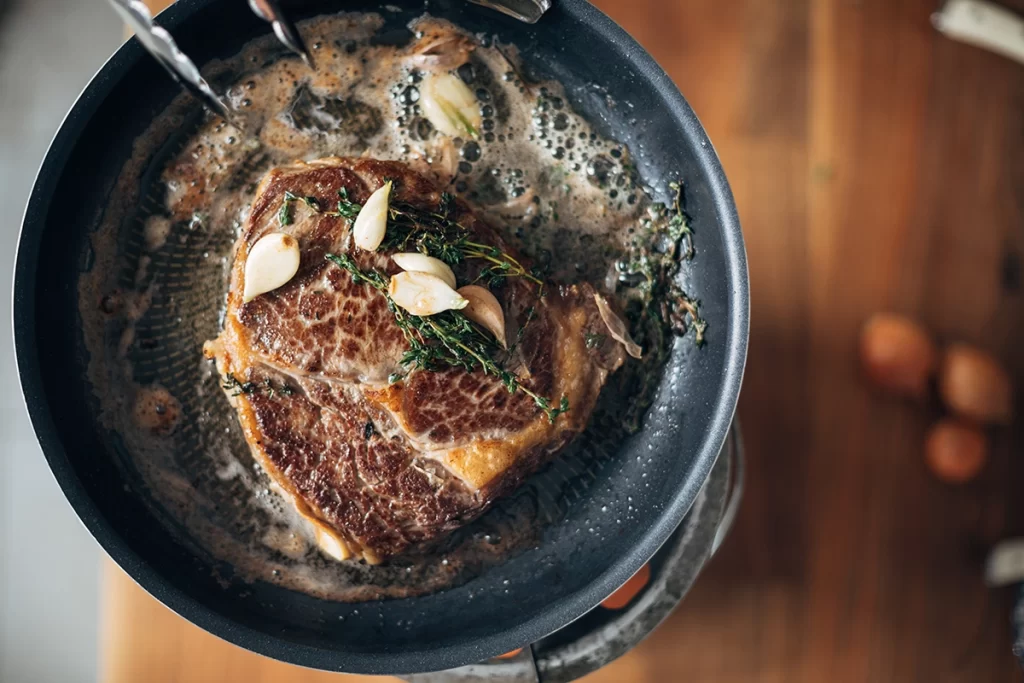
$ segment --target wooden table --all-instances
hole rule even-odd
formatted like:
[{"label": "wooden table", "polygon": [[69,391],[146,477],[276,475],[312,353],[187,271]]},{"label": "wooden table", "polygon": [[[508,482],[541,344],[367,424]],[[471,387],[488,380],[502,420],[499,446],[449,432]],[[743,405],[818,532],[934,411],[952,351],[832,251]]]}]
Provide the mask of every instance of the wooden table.
[{"label": "wooden table", "polygon": [[[923,431],[938,412],[876,395],[860,381],[854,348],[859,324],[874,310],[892,309],[921,317],[943,338],[974,341],[1002,355],[1018,377],[1024,376],[1024,329],[1019,260],[1024,251],[1024,69],[1008,60],[942,39],[928,24],[936,0],[600,0],[596,3],[626,27],[668,69],[703,121],[723,160],[739,205],[750,259],[753,317],[749,363],[740,408],[749,451],[750,488],[732,537],[670,621],[628,656],[586,679],[587,683],[690,681],[872,681],[1024,681],[1009,652],[1009,592],[988,590],[980,579],[986,550],[999,538],[1024,532],[1024,462],[1020,427],[999,436],[991,462],[977,482],[957,488],[938,483],[928,474],[920,454]],[[173,616],[111,566],[105,586],[102,680],[109,683],[220,681],[356,681],[278,664],[221,642]],[[1024,12],[1024,0],[1008,3]]]}]

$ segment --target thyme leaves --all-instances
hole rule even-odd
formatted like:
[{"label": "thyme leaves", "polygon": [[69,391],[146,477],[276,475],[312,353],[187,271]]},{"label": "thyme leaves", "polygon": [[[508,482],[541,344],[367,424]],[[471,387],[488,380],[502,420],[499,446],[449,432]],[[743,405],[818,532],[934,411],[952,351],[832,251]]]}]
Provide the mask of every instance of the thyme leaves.
[{"label": "thyme leaves", "polygon": [[317,213],[322,213],[329,216],[338,217],[354,220],[362,208],[358,203],[352,202],[349,198],[347,188],[343,187],[338,191],[339,199],[335,209],[331,211],[324,211],[320,201],[316,197],[298,195],[288,190],[284,192],[283,199],[278,214],[279,223],[283,226],[291,225],[294,221],[294,214],[293,207],[294,203],[300,201]]},{"label": "thyme leaves", "polygon": [[271,398],[278,394],[285,396],[290,396],[294,393],[294,389],[286,383],[275,384],[270,378],[266,378],[261,382],[253,382],[249,381],[243,382],[236,378],[233,373],[228,373],[222,378],[221,387],[225,390],[231,392],[231,396],[250,395],[258,393],[262,393]]},{"label": "thyme leaves", "polygon": [[453,219],[455,197],[448,193],[442,193],[437,211],[425,210],[407,203],[393,202],[389,208],[388,232],[382,247],[398,251],[409,251],[414,250],[439,259],[451,266],[457,265],[467,259],[477,259],[488,263],[476,279],[490,286],[507,277],[522,277],[542,288],[543,281],[509,254],[493,246],[473,241],[467,228]]},{"label": "thyme leaves", "polygon": [[493,358],[500,349],[496,342],[459,311],[449,310],[430,316],[418,316],[410,314],[397,306],[388,293],[388,281],[385,275],[376,269],[362,270],[348,254],[326,254],[326,259],[349,273],[354,282],[368,284],[384,296],[399,328],[410,346],[400,361],[410,371],[417,368],[433,372],[448,367],[464,369],[469,372],[479,370],[498,379],[510,393],[521,392],[531,398],[552,423],[561,414],[569,410],[568,398],[564,397],[556,404],[524,385],[515,374],[507,370]]},{"label": "thyme leaves", "polygon": [[354,220],[358,215],[362,208],[360,204],[353,202],[349,199],[349,194],[346,187],[341,187],[338,191],[339,198],[335,212],[329,212],[330,216],[343,217],[350,220]]},{"label": "thyme leaves", "polygon": [[[531,398],[551,422],[570,409],[565,396],[557,403],[536,393],[494,359],[502,351],[494,339],[458,311],[450,310],[430,316],[412,315],[397,305],[388,293],[389,279],[377,269],[362,270],[348,254],[325,254],[326,259],[349,273],[353,281],[371,286],[383,295],[410,347],[400,360],[407,372],[417,368],[433,371],[451,367],[472,371],[480,370],[499,379],[510,393],[521,392]],[[499,248],[471,240],[471,231],[455,219],[455,196],[442,192],[436,209],[425,209],[405,202],[392,202],[388,208],[387,230],[381,248],[393,251],[416,251],[437,258],[451,266],[469,259],[485,262],[475,281],[491,287],[510,277],[521,277],[537,285],[538,300],[543,294],[543,281],[515,258]],[[305,198],[286,191],[279,217],[283,226],[292,223],[291,205],[300,199],[316,211],[326,215],[354,220],[363,207],[351,200],[347,187],[341,187],[335,211],[324,211],[315,198]],[[254,389],[236,380],[225,389],[235,388],[239,393],[249,393]],[[526,321],[517,334],[516,345],[536,312],[531,306]],[[401,380],[404,374],[395,373],[389,379],[389,384]]]},{"label": "thyme leaves", "polygon": [[698,347],[703,345],[708,324],[700,315],[700,301],[687,295],[675,280],[682,262],[692,260],[696,254],[692,229],[683,208],[683,185],[672,181],[669,188],[674,192],[673,205],[668,209],[663,203],[650,206],[651,217],[646,224],[648,228],[647,239],[634,244],[628,255],[619,265],[620,275],[634,286],[642,303],[641,326],[653,315],[659,325],[667,325],[674,334],[682,337],[692,328],[694,332],[694,340]]},{"label": "thyme leaves", "polygon": [[689,224],[688,218],[681,208],[683,188],[682,184],[678,182],[672,182],[669,187],[674,191],[673,212],[666,229],[666,233],[675,253],[679,253],[679,258],[687,261],[692,260],[696,253],[693,238],[693,232]]},{"label": "thyme leaves", "polygon": [[292,205],[297,201],[301,201],[317,213],[321,211],[320,203],[315,197],[309,196],[299,196],[289,191],[285,191],[281,206],[278,213],[278,220],[283,227],[293,223],[293,216]]}]

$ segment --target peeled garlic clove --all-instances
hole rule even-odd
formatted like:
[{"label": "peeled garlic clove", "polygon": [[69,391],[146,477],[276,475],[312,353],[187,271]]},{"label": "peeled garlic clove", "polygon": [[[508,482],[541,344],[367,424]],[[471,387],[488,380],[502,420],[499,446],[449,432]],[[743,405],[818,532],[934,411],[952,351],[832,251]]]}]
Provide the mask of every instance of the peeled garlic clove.
[{"label": "peeled garlic clove", "polygon": [[640,360],[643,350],[632,339],[624,321],[614,313],[604,297],[595,293],[594,298],[600,315],[611,337],[622,344],[629,355]]},{"label": "peeled garlic clove", "polygon": [[439,259],[423,254],[415,252],[407,252],[405,253],[397,253],[392,256],[393,261],[401,268],[406,271],[427,273],[436,276],[444,281],[450,287],[454,289],[456,285],[456,278],[450,267]]},{"label": "peeled garlic clove", "polygon": [[353,226],[353,237],[355,245],[361,249],[369,251],[374,251],[379,247],[385,236],[387,223],[389,198],[392,187],[392,181],[387,181],[384,185],[372,193],[365,203],[357,216]]},{"label": "peeled garlic clove", "polygon": [[420,106],[425,116],[438,131],[452,137],[466,135],[476,137],[482,121],[479,105],[473,94],[460,78],[450,73],[426,75],[420,87]]},{"label": "peeled garlic clove", "polygon": [[486,288],[476,285],[467,285],[456,291],[469,302],[463,311],[464,315],[472,321],[480,325],[492,333],[503,348],[507,348],[504,313],[500,304],[494,295]]},{"label": "peeled garlic clove", "polygon": [[297,272],[300,262],[300,254],[298,242],[292,235],[281,233],[270,233],[257,241],[250,250],[246,259],[244,277],[243,304],[258,296],[278,288],[290,281]]},{"label": "peeled garlic clove", "polygon": [[395,304],[414,315],[427,316],[448,310],[465,308],[469,302],[439,277],[428,273],[407,271],[392,276],[389,285],[389,293]]}]

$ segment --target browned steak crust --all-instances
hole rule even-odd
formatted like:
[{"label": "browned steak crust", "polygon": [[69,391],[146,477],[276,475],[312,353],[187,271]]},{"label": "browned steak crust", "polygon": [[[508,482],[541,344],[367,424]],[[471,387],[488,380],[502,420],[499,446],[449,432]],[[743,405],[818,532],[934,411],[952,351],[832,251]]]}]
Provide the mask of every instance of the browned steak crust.
[{"label": "browned steak crust", "polygon": [[[509,278],[494,292],[503,306],[512,339],[524,329],[508,366],[524,385],[541,395],[568,399],[571,409],[552,423],[526,394],[510,394],[496,377],[462,370],[416,371],[389,385],[390,375],[404,372],[400,361],[408,345],[382,295],[324,259],[326,253],[349,254],[361,268],[397,272],[388,252],[364,252],[352,246],[349,221],[292,201],[289,224],[283,226],[279,214],[286,193],[315,198],[321,207],[334,207],[342,187],[360,205],[388,177],[396,183],[391,200],[434,210],[441,200],[439,191],[425,179],[398,162],[332,158],[275,169],[262,181],[236,249],[224,332],[206,347],[222,373],[257,388],[247,392],[228,391],[255,457],[316,528],[324,551],[341,558],[356,556],[374,562],[435,539],[480,515],[496,497],[509,492],[583,428],[608,373],[622,363],[622,351],[612,343],[589,349],[585,339],[604,330],[589,285],[548,286],[542,299],[525,279]],[[245,261],[252,244],[269,232],[288,232],[300,243],[301,260],[298,274],[285,286],[242,304]],[[458,201],[454,218],[473,232],[473,240],[508,250],[495,232]],[[467,262],[454,269],[460,282],[470,282],[480,266]]]}]

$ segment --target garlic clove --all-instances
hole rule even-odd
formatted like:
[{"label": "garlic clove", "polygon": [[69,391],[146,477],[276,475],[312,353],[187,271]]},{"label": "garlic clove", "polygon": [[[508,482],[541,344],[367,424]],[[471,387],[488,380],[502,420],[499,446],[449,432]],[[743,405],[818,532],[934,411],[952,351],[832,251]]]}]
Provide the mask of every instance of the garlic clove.
[{"label": "garlic clove", "polygon": [[428,35],[413,46],[413,53],[411,60],[415,65],[436,71],[454,69],[469,61],[469,55],[476,48],[475,43],[466,36],[460,35],[449,36],[441,35]]},{"label": "garlic clove", "polygon": [[452,288],[456,288],[456,278],[450,267],[439,259],[416,252],[405,252],[392,255],[393,261],[401,268],[406,271],[427,273],[438,277]]},{"label": "garlic clove", "polygon": [[467,135],[477,137],[482,121],[479,104],[471,91],[459,77],[449,73],[426,75],[420,87],[420,106],[425,116],[438,131],[452,137]]},{"label": "garlic clove", "polygon": [[370,195],[357,216],[353,226],[353,238],[356,246],[367,251],[376,251],[383,240],[386,232],[390,193],[392,188],[392,183],[390,180]]},{"label": "garlic clove", "polygon": [[300,252],[298,242],[292,235],[276,232],[261,237],[251,248],[246,258],[244,276],[243,303],[247,303],[256,297],[280,287],[290,281],[298,270],[300,262]]},{"label": "garlic clove", "polygon": [[476,285],[467,285],[458,289],[457,292],[469,302],[463,311],[464,315],[472,321],[480,325],[493,334],[503,348],[507,348],[505,318],[501,305],[494,295],[486,288]]},{"label": "garlic clove", "polygon": [[391,276],[388,292],[395,304],[414,315],[427,316],[447,310],[456,310],[465,308],[469,302],[439,277],[428,273],[407,271]]},{"label": "garlic clove", "polygon": [[595,293],[594,298],[600,315],[611,337],[623,345],[627,353],[634,358],[641,359],[643,350],[633,340],[624,321],[614,313],[611,307],[602,295]]}]

